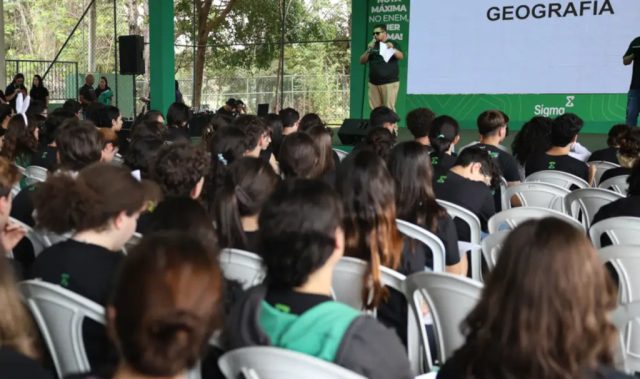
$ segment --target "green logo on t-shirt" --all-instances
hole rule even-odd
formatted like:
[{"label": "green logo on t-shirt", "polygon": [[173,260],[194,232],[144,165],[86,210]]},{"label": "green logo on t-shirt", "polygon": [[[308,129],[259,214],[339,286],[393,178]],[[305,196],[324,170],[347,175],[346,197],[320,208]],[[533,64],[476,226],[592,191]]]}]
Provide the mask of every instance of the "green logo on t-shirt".
[{"label": "green logo on t-shirt", "polygon": [[556,162],[554,161],[550,161],[548,165],[548,169],[551,170],[555,170],[556,168]]},{"label": "green logo on t-shirt", "polygon": [[432,166],[437,166],[439,163],[439,157],[432,157],[432,158],[431,162]]},{"label": "green logo on t-shirt", "polygon": [[61,275],[61,278],[60,285],[64,287],[68,287],[69,285],[70,274],[64,273]]},{"label": "green logo on t-shirt", "polygon": [[438,178],[437,183],[443,184],[444,183],[445,183],[447,176],[445,175],[443,175]]},{"label": "green logo on t-shirt", "polygon": [[489,153],[490,157],[494,158],[492,159],[497,159],[499,157],[499,153],[497,152],[490,151]]},{"label": "green logo on t-shirt", "polygon": [[275,303],[275,308],[280,311],[284,313],[290,313],[291,309],[290,307],[284,304],[278,303],[276,305]]}]

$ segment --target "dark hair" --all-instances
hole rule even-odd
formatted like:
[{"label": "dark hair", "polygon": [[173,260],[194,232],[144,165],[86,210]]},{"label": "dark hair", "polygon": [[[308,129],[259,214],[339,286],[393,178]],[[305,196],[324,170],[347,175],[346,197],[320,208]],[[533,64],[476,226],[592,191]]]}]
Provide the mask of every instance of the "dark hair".
[{"label": "dark hair", "polygon": [[378,24],[374,26],[374,31],[377,28],[379,28],[386,32],[387,30],[387,26],[384,24]]},{"label": "dark hair", "polygon": [[369,265],[368,271],[363,278],[364,288],[362,296],[363,303],[368,310],[376,307],[388,297],[388,291],[382,284],[380,276],[380,266],[384,266],[394,269],[398,269],[401,259],[403,240],[396,226],[395,187],[393,179],[387,169],[383,160],[373,152],[366,150],[355,153],[353,157],[343,161],[339,167],[338,171],[336,188],[343,201],[345,213],[344,221],[345,243],[345,255],[356,257],[368,261]]},{"label": "dark hair", "polygon": [[246,250],[249,248],[247,239],[242,227],[241,217],[254,216],[258,214],[280,180],[269,164],[258,158],[242,158],[231,165],[222,185],[217,192],[213,206],[218,238],[221,248],[237,248]]},{"label": "dark hair", "polygon": [[189,197],[192,191],[199,181],[204,178],[208,171],[210,161],[205,152],[187,142],[177,142],[172,144],[162,146],[155,155],[149,170],[149,178],[157,183],[165,196],[180,196]]},{"label": "dark hair", "polygon": [[0,123],[6,119],[6,118],[11,116],[12,112],[12,108],[10,104],[0,104]]},{"label": "dark hair", "polygon": [[310,129],[316,126],[319,126],[324,127],[325,125],[324,123],[318,114],[312,113],[308,113],[303,116],[300,121],[299,127],[299,131],[307,132]]},{"label": "dark hair", "polygon": [[[16,183],[18,183],[22,175],[18,167],[4,157],[0,157],[0,197],[6,197],[10,194],[13,187]],[[5,259],[2,256],[0,259]]]},{"label": "dark hair", "polygon": [[81,104],[76,100],[74,99],[67,99],[64,104],[62,108],[68,111],[69,111],[75,115],[75,114],[79,113],[82,108]]},{"label": "dark hair", "polygon": [[36,88],[40,88],[44,87],[44,84],[41,76],[36,74],[35,76],[34,74],[34,78],[37,78],[39,83],[38,87],[32,84],[32,89]]},{"label": "dark hair", "polygon": [[262,119],[256,116],[252,115],[242,115],[234,120],[233,126],[241,130],[246,134],[247,140],[248,150],[254,150],[257,146],[263,134],[267,132],[268,130]]},{"label": "dark hair", "polygon": [[123,360],[135,371],[147,376],[174,376],[194,366],[204,353],[213,331],[220,326],[221,302],[221,273],[217,259],[217,248],[185,233],[165,232],[146,236],[130,253],[120,269],[112,294],[111,302],[115,316],[109,324]]},{"label": "dark hair", "polygon": [[608,132],[607,145],[610,147],[617,148],[620,144],[620,140],[631,127],[625,124],[617,124],[612,127]]},{"label": "dark hair", "polygon": [[86,119],[92,122],[98,127],[111,127],[110,120],[107,120],[106,111],[106,105],[99,102],[93,102],[87,106],[84,110],[84,114]]},{"label": "dark hair", "polygon": [[106,77],[105,76],[101,76],[100,79],[100,80],[104,80],[105,82],[105,87],[106,85],[105,89],[106,88],[110,87],[108,85],[108,81]]},{"label": "dark hair", "polygon": [[313,140],[318,150],[319,154],[317,173],[318,177],[323,176],[332,171],[335,170],[336,164],[334,157],[332,142],[333,136],[332,130],[322,125],[316,125],[307,130],[306,132]]},{"label": "dark hair", "polygon": [[17,79],[22,79],[24,80],[25,78],[23,74],[21,73],[17,73],[13,78],[12,83],[15,83]]},{"label": "dark hair", "polygon": [[289,289],[301,286],[307,281],[310,275],[324,265],[335,249],[336,243],[335,237],[337,229],[341,227],[343,214],[342,205],[336,193],[324,182],[313,180],[295,179],[282,183],[265,204],[259,218],[259,227],[261,231],[262,245],[260,253],[267,271],[267,281],[270,287]]},{"label": "dark hair", "polygon": [[491,136],[496,134],[500,128],[507,126],[507,122],[502,112],[498,110],[490,110],[482,112],[478,117],[477,122],[478,132],[483,136]]},{"label": "dark hair", "polygon": [[178,102],[174,102],[168,108],[166,120],[169,127],[185,127],[188,123],[191,117],[191,111],[189,107],[183,103]]},{"label": "dark hair", "polygon": [[167,134],[167,130],[166,126],[162,123],[157,121],[147,121],[136,124],[130,134],[132,141],[136,139],[151,137],[163,139],[164,140]]},{"label": "dark hair", "polygon": [[0,151],[0,155],[8,159],[13,162],[19,159],[24,159],[28,163],[31,159],[32,155],[38,150],[38,141],[34,133],[37,128],[32,121],[27,125],[22,115],[17,114],[10,119],[7,130],[4,136],[4,141]]},{"label": "dark hair", "polygon": [[301,132],[295,132],[285,137],[280,149],[279,156],[280,169],[285,178],[304,178],[308,179],[317,178],[320,174],[320,152],[313,139],[308,134]]},{"label": "dark hair", "polygon": [[583,378],[586,371],[613,365],[613,355],[618,333],[608,317],[617,304],[615,288],[594,248],[583,232],[555,217],[546,219],[526,221],[509,234],[500,252],[496,266],[487,278],[480,300],[465,320],[462,327],[467,342],[455,353],[457,362],[465,362],[465,366],[456,368],[467,377],[483,378],[514,377],[527,379],[540,378],[560,379],[571,378]]},{"label": "dark hair", "polygon": [[241,130],[234,127],[230,126],[222,128],[215,134],[210,143],[209,150],[211,157],[210,186],[208,186],[211,196],[222,182],[229,165],[243,157],[245,153],[249,150],[246,134]]},{"label": "dark hair", "polygon": [[440,157],[448,152],[456,138],[459,135],[460,127],[457,121],[452,117],[445,115],[437,117],[433,120],[429,134],[430,144],[436,155]]},{"label": "dark hair", "polygon": [[391,148],[396,144],[396,137],[387,129],[383,127],[376,127],[368,131],[366,136],[362,143],[357,148],[357,150],[371,150],[384,160],[387,161]]},{"label": "dark hair", "polygon": [[55,140],[60,127],[66,120],[76,119],[75,114],[69,111],[62,108],[58,108],[49,114],[43,126],[41,135],[42,145],[47,145],[53,143]]},{"label": "dark hair", "polygon": [[144,122],[157,122],[157,118],[160,117],[164,118],[163,114],[160,111],[156,110],[148,110],[142,117],[141,121]]},{"label": "dark hair", "polygon": [[494,159],[489,154],[487,151],[479,147],[471,146],[461,151],[458,157],[457,157],[455,165],[458,166],[467,167],[474,163],[480,163],[481,167],[480,171],[484,175],[491,178],[491,182],[490,186],[495,189],[499,187],[501,180],[501,172],[500,168]]},{"label": "dark hair", "polygon": [[189,197],[181,196],[177,197],[166,197],[150,214],[148,223],[145,229],[146,234],[158,232],[178,231],[187,233],[197,236],[204,241],[207,241],[209,246],[217,246],[217,242],[216,233],[211,219],[208,213],[201,203]]},{"label": "dark hair", "polygon": [[551,147],[551,143],[550,139],[551,131],[552,119],[540,116],[535,116],[525,124],[516,135],[512,143],[512,149],[513,155],[523,167],[530,157],[535,154],[548,151]]},{"label": "dark hair", "polygon": [[103,145],[102,139],[95,126],[91,122],[78,120],[74,117],[65,121],[60,127],[56,137],[57,152],[59,157],[59,167],[73,171],[77,171],[101,160]]},{"label": "dark hair", "polygon": [[107,107],[106,105],[105,113],[108,120],[110,121],[109,126],[110,127],[112,126],[111,122],[112,122],[118,119],[118,118],[121,114],[120,109],[114,106],[108,105]]},{"label": "dark hair", "polygon": [[226,102],[225,104],[230,106],[234,107],[238,104],[237,103],[236,99],[232,98],[229,98]]},{"label": "dark hair", "polygon": [[370,116],[369,124],[371,128],[383,127],[385,123],[396,123],[401,120],[398,115],[391,109],[385,106],[381,106],[372,110]]},{"label": "dark hair", "polygon": [[124,160],[126,165],[132,170],[140,170],[143,177],[147,177],[149,172],[150,165],[154,158],[157,151],[164,143],[164,138],[159,134],[163,131],[157,131],[152,125],[163,125],[159,123],[145,123],[136,127],[131,139],[131,141]]},{"label": "dark hair", "polygon": [[272,152],[276,158],[278,158],[280,146],[281,146],[283,138],[283,125],[282,121],[278,115],[273,113],[266,115],[263,119],[268,130],[270,131],[271,135],[272,143],[271,141]]},{"label": "dark hair", "polygon": [[640,196],[640,160],[637,160],[634,165],[632,169],[631,173],[628,178],[627,181],[629,185],[627,193],[628,197],[635,196]]},{"label": "dark hair", "polygon": [[135,179],[127,168],[104,163],[95,163],[81,170],[75,179],[69,175],[64,174],[52,176],[38,186],[33,196],[34,207],[37,212],[37,225],[60,235],[72,230],[78,232],[94,229],[102,230],[107,227],[109,220],[115,217],[121,212],[125,212],[130,216],[142,210],[143,206],[150,200],[154,200],[157,192],[150,182],[141,182]]},{"label": "dark hair", "polygon": [[436,116],[434,112],[427,108],[417,108],[408,113],[406,117],[406,121],[407,127],[415,139],[416,138],[428,137],[431,126]]},{"label": "dark hair", "polygon": [[202,128],[201,139],[202,137],[201,145],[205,147],[205,148],[209,146],[213,137],[217,131],[224,127],[230,126],[225,118],[220,115],[212,114],[214,115],[208,115],[205,119],[201,121],[201,130]]},{"label": "dark hair", "polygon": [[620,139],[620,144],[618,152],[618,160],[622,167],[632,168],[640,156],[640,129],[635,127],[629,127],[627,131]]},{"label": "dark hair", "polygon": [[282,109],[279,113],[279,116],[281,119],[283,126],[283,128],[293,127],[295,123],[296,123],[300,120],[300,116],[299,112],[292,108],[284,108],[286,109]]},{"label": "dark hair", "polygon": [[566,114],[559,116],[552,122],[550,139],[552,146],[563,147],[569,145],[578,134],[584,125],[583,120],[576,115],[571,113],[566,113]]},{"label": "dark hair", "polygon": [[427,147],[414,141],[397,144],[392,150],[388,162],[388,169],[395,182],[395,190],[397,217],[418,225],[432,232],[436,232],[439,219],[445,217],[448,212],[436,202],[436,197],[432,185],[433,171],[431,165],[431,158]]}]

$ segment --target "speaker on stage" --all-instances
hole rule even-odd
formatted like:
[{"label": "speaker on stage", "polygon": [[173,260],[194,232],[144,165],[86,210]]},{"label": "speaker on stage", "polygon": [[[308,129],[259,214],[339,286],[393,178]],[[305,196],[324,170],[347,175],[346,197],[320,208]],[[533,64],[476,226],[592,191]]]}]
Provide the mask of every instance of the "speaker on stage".
[{"label": "speaker on stage", "polygon": [[267,103],[260,103],[262,104],[258,104],[257,111],[257,115],[260,117],[264,117],[268,115],[269,113],[269,104]]},{"label": "speaker on stage", "polygon": [[144,48],[144,40],[142,36],[136,35],[118,36],[119,46],[120,74],[127,75],[143,75],[145,72],[145,65],[143,56]]},{"label": "speaker on stage", "polygon": [[345,145],[355,145],[361,141],[366,136],[369,129],[369,125],[368,120],[364,119],[345,119],[343,123],[338,132],[338,136],[341,142]]}]

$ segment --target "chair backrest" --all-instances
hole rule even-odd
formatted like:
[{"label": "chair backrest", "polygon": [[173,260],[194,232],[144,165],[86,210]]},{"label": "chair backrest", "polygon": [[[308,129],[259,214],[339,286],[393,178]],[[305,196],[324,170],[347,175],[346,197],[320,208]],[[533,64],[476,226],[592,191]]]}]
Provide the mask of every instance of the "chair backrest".
[{"label": "chair backrest", "polygon": [[620,175],[608,179],[599,184],[598,187],[604,189],[608,189],[626,196],[628,191],[629,185],[627,181],[630,175]]},{"label": "chair backrest", "polygon": [[396,222],[398,230],[405,236],[418,241],[427,246],[431,250],[433,259],[433,272],[445,272],[446,253],[445,248],[441,240],[434,234],[419,226],[403,220],[397,219]]},{"label": "chair backrest", "polygon": [[512,197],[516,196],[523,207],[537,207],[553,209],[562,212],[564,211],[564,205],[563,200],[566,195],[570,193],[569,189],[553,184],[542,182],[525,182],[514,186],[508,187],[504,191],[502,199],[502,210],[511,209],[511,201]]},{"label": "chair backrest", "polygon": [[596,168],[595,181],[596,184],[599,184],[601,178],[606,171],[613,168],[617,168],[621,165],[606,161],[591,161],[590,160],[589,165],[594,167]]},{"label": "chair backrest", "polygon": [[226,378],[233,379],[243,377],[247,379],[317,379],[333,378],[338,379],[363,379],[364,377],[347,369],[329,362],[305,354],[273,347],[255,346],[233,350],[220,357],[218,364]]},{"label": "chair backrest", "polygon": [[226,279],[234,280],[241,283],[243,289],[247,289],[258,284],[262,283],[266,275],[265,269],[262,264],[262,259],[256,254],[238,249],[232,249],[228,248],[222,250],[220,254],[219,260],[223,274]]},{"label": "chair backrest", "polygon": [[[433,321],[436,337],[439,359],[443,362],[452,356],[453,352],[464,344],[465,339],[460,330],[460,326],[463,320],[475,306],[480,299],[483,286],[480,282],[463,277],[444,273],[418,273],[409,275],[405,281],[405,292],[415,316],[419,317],[421,313],[419,298],[421,294],[427,302]],[[420,327],[421,336],[424,344],[428,346],[426,330]]]},{"label": "chair backrest", "polygon": [[34,256],[37,257],[45,248],[49,246],[42,236],[31,227],[24,223],[10,216],[10,222],[19,226],[27,232],[25,236],[31,243],[33,248]]},{"label": "chair backrest", "polygon": [[135,232],[131,237],[126,243],[122,249],[124,254],[127,254],[142,240],[143,236],[142,234]]},{"label": "chair backrest", "polygon": [[548,170],[536,172],[526,177],[525,182],[543,182],[557,185],[561,187],[569,189],[573,186],[580,188],[589,188],[589,184],[583,179],[571,174],[562,171]]},{"label": "chair backrest", "polygon": [[506,210],[496,214],[489,219],[488,224],[488,229],[490,234],[494,233],[501,230],[512,230],[520,224],[531,219],[539,219],[547,217],[553,217],[558,218],[572,225],[581,230],[585,231],[584,227],[580,222],[569,216],[563,213],[549,209],[534,207],[519,207]]},{"label": "chair backrest", "polygon": [[636,372],[640,371],[640,343],[636,332],[640,326],[640,301],[624,304],[620,304],[616,310],[612,314],[612,321],[619,331],[620,347],[619,356],[617,357],[615,367],[622,371],[632,374]]},{"label": "chair backrest", "polygon": [[338,156],[338,157],[340,160],[341,161],[348,156],[349,153],[343,150],[334,148],[333,150]]},{"label": "chair backrest", "polygon": [[484,258],[487,263],[488,268],[491,270],[494,268],[497,261],[498,255],[506,238],[510,232],[504,230],[492,233],[485,237],[482,242],[482,250]]},{"label": "chair backrest", "polygon": [[[467,224],[470,230],[470,243],[479,246],[481,242],[481,222],[475,214],[467,209],[456,204],[440,200],[436,200],[440,205],[445,208],[451,218],[458,218]],[[480,281],[482,268],[481,261],[481,253],[480,248],[471,250],[471,268],[472,278]]]},{"label": "chair backrest", "polygon": [[28,306],[37,324],[51,355],[59,377],[63,377],[71,374],[87,372],[91,369],[85,350],[82,329],[83,320],[87,318],[105,325],[105,311],[103,307],[81,296],[59,286],[37,280],[22,281],[19,286]]},{"label": "chair backrest", "polygon": [[602,247],[601,238],[605,233],[608,237],[613,245],[628,245],[638,243],[638,237],[640,234],[640,218],[634,217],[615,217],[599,221],[592,225],[589,230],[589,235],[592,242],[596,248]]},{"label": "chair backrest", "polygon": [[609,190],[597,188],[589,188],[575,190],[570,193],[564,198],[565,210],[566,213],[576,219],[581,218],[581,222],[588,230],[595,215],[601,207],[614,201],[624,197],[620,194]]},{"label": "chair backrest", "polygon": [[30,185],[34,184],[38,182],[42,182],[46,181],[47,177],[48,169],[38,166],[28,166],[25,170],[24,174],[26,179],[26,185]]}]

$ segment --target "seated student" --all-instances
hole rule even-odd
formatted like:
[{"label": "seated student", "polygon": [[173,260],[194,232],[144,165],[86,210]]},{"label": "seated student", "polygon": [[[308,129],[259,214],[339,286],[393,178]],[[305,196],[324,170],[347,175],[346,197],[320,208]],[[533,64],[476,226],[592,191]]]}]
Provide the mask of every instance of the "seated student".
[{"label": "seated student", "polygon": [[113,290],[111,300],[107,310],[107,325],[120,357],[120,364],[111,379],[140,378],[175,378],[186,377],[187,372],[197,364],[204,354],[213,331],[219,328],[222,298],[221,275],[215,245],[208,244],[186,233],[165,232],[147,236],[134,248],[124,261]]},{"label": "seated student", "polygon": [[158,184],[165,197],[189,197],[193,199],[198,199],[203,190],[204,178],[208,171],[210,166],[210,162],[205,152],[185,141],[181,141],[169,145],[165,145],[160,148],[155,155],[150,167],[149,174],[149,179]]},{"label": "seated student", "polygon": [[109,105],[101,105],[96,107],[93,111],[93,115],[88,118],[93,121],[96,126],[100,128],[106,128],[111,129],[115,132],[119,132],[123,126],[123,121],[122,116],[120,111],[117,107]]},{"label": "seated student", "polygon": [[168,140],[172,141],[185,140],[190,141],[189,127],[188,123],[192,116],[190,108],[182,102],[173,102],[170,106],[167,112]]},{"label": "seated student", "polygon": [[234,121],[233,126],[244,132],[247,137],[250,152],[244,155],[258,158],[258,157],[262,158],[263,151],[264,153],[269,155],[264,157],[264,159],[271,164],[274,170],[278,171],[278,163],[273,155],[268,148],[271,143],[271,137],[268,128],[261,118],[251,115],[241,115]]},{"label": "seated student", "polygon": [[[98,304],[106,305],[116,271],[124,256],[120,251],[134,233],[138,216],[151,199],[151,183],[137,181],[126,168],[103,163],[98,163],[82,169],[75,179],[69,175],[55,175],[37,187],[33,197],[37,218],[37,226],[60,235],[72,232],[71,238],[45,249],[36,259],[33,266],[32,277],[62,286]],[[95,323],[86,323],[83,332],[88,355],[92,368],[98,367],[107,362],[107,348],[102,328]]]},{"label": "seated student", "polygon": [[632,170],[628,179],[629,186],[626,198],[620,199],[601,207],[594,217],[592,224],[594,224],[602,220],[615,217],[629,216],[632,217],[640,217],[640,160],[638,160]]},{"label": "seated student", "polygon": [[344,367],[368,378],[377,379],[389,378],[406,379],[413,378],[405,351],[397,337],[372,318],[350,307],[331,300],[332,271],[345,251],[345,234],[342,228],[342,208],[339,197],[324,182],[299,179],[284,182],[265,205],[259,219],[263,245],[260,252],[267,272],[266,284],[252,288],[243,300],[236,305],[227,319],[225,330],[227,346],[231,350],[254,345],[270,345],[308,354]]},{"label": "seated student", "polygon": [[283,123],[280,117],[277,114],[271,113],[262,118],[271,136],[271,143],[268,148],[275,157],[277,160],[278,158],[279,151],[283,140]]},{"label": "seated student", "polygon": [[271,166],[258,158],[247,157],[234,162],[230,167],[221,186],[216,193],[213,211],[220,248],[235,248],[255,252],[259,251],[258,220],[262,207],[276,187],[280,180],[273,170]]},{"label": "seated student", "polygon": [[480,301],[466,318],[462,326],[466,341],[443,366],[438,373],[437,379],[550,378],[595,378],[618,379],[633,378],[613,369],[618,341],[617,331],[609,316],[617,306],[616,289],[591,243],[582,231],[556,218],[528,221],[517,227],[506,239],[495,267],[486,280]]},{"label": "seated student", "polygon": [[[23,238],[26,233],[24,229],[13,223],[9,219],[12,207],[12,196],[11,191],[13,186],[17,184],[21,176],[19,169],[5,158],[0,157],[0,259],[7,257],[13,257],[11,263],[15,272],[16,278],[22,279],[25,269],[21,266],[22,262],[16,259],[21,257],[15,254],[13,250]],[[0,346],[2,346],[2,342],[0,337]],[[0,329],[0,336],[2,332]]]},{"label": "seated student", "polygon": [[633,167],[640,157],[640,129],[634,127],[634,128],[629,127],[627,131],[620,139],[620,145],[617,156],[620,167],[609,169],[604,172],[599,181],[602,182],[613,177],[625,175],[630,175]]},{"label": "seated student", "polygon": [[69,99],[64,102],[64,103],[62,108],[67,111],[73,114],[78,119],[80,119],[80,113],[82,109],[82,105],[77,100],[73,99]]},{"label": "seated student", "polygon": [[210,241],[217,247],[217,241],[215,229],[208,212],[198,200],[187,197],[168,197],[158,204],[154,211],[150,214],[148,225],[146,230],[147,234],[171,231],[177,231],[189,233],[202,239]]},{"label": "seated student", "polygon": [[124,163],[131,171],[139,170],[141,174],[142,178],[147,178],[149,174],[149,167],[157,151],[165,142],[165,130],[163,125],[159,123],[145,123],[137,126],[131,136],[131,140],[127,151],[124,157]]},{"label": "seated student", "polygon": [[547,117],[536,116],[524,124],[520,131],[515,136],[511,146],[512,152],[519,165],[518,169],[521,177],[525,177],[525,166],[529,158],[538,154],[543,154],[551,148],[550,136],[551,132],[551,127],[553,120]]},{"label": "seated student", "polygon": [[56,171],[57,161],[57,156],[56,137],[62,124],[69,119],[74,119],[74,115],[68,111],[61,109],[56,109],[48,116],[43,126],[42,135],[41,146],[34,156],[31,162],[31,165],[42,167],[51,172]]},{"label": "seated student", "polygon": [[499,147],[501,142],[503,142],[507,135],[507,122],[504,117],[502,112],[495,110],[490,110],[481,113],[477,119],[477,125],[480,136],[480,142],[474,146],[487,151],[491,157],[495,159],[502,172],[502,176],[505,178],[509,185],[515,185],[521,182],[522,178],[520,176],[516,160],[510,154]]},{"label": "seated student", "polygon": [[335,185],[336,175],[336,168],[340,162],[339,158],[333,149],[332,143],[333,133],[331,129],[323,125],[316,125],[306,130],[306,132],[313,140],[319,152],[318,167],[318,176],[332,186]]},{"label": "seated student", "polygon": [[399,116],[391,109],[385,106],[381,106],[372,110],[370,114],[369,125],[370,128],[377,128],[381,127],[386,129],[390,132],[395,136],[398,134],[398,126],[397,124],[400,120]]},{"label": "seated student", "polygon": [[429,133],[429,139],[433,150],[431,153],[431,163],[434,172],[434,176],[437,177],[444,175],[455,165],[456,158],[452,156],[454,147],[458,142],[460,138],[459,132],[460,128],[458,123],[454,118],[444,115],[435,118],[432,123]]},{"label": "seated student", "polygon": [[551,148],[544,153],[538,153],[530,157],[527,162],[525,168],[526,177],[538,171],[552,170],[563,171],[578,177],[592,184],[595,173],[587,164],[580,160],[570,156],[571,147],[577,140],[579,132],[583,125],[583,121],[578,117],[572,114],[565,114],[553,120],[550,138]]},{"label": "seated student", "polygon": [[618,164],[618,150],[620,146],[620,140],[626,133],[630,128],[627,124],[619,124],[614,126],[608,131],[607,145],[608,147],[600,150],[594,151],[591,155],[588,160],[590,162],[599,161],[603,161]]},{"label": "seated student", "polygon": [[[500,182],[500,171],[498,166],[485,150],[477,147],[469,147],[461,152],[451,170],[444,175],[434,177],[434,189],[437,199],[444,200],[463,207],[474,213],[480,219],[482,231],[488,232],[487,225],[489,218],[495,214],[495,205],[491,188],[496,188]],[[470,230],[461,220],[455,219],[459,240],[470,241]]]},{"label": "seated student", "polygon": [[108,163],[113,162],[113,161],[119,150],[119,139],[117,133],[113,129],[109,128],[99,128],[98,131],[102,142],[101,161]]},{"label": "seated student", "polygon": [[[446,255],[446,271],[452,273],[466,276],[467,270],[467,260],[465,255],[461,258],[458,246],[458,238],[454,223],[446,210],[437,203],[432,184],[433,177],[430,162],[430,158],[427,147],[417,142],[413,141],[398,144],[392,149],[388,164],[389,171],[395,182],[396,206],[398,218],[420,226],[436,235],[444,243]],[[426,251],[426,266],[432,268],[432,256],[430,251]],[[417,250],[415,243],[405,243],[404,248]]]},{"label": "seated student", "polygon": [[10,265],[10,260],[0,254],[0,309],[2,309],[2,317],[0,317],[0,376],[4,379],[53,379],[52,375],[43,369],[38,362],[42,357],[42,353],[39,334],[31,316],[24,304],[15,282],[14,273]]},{"label": "seated student", "polygon": [[296,178],[315,179],[321,176],[320,150],[309,134],[301,132],[296,132],[285,137],[281,146],[279,156],[279,164],[281,173],[285,179]]},{"label": "seated student", "polygon": [[396,137],[389,129],[382,127],[376,127],[368,130],[367,135],[359,144],[358,143],[346,159],[350,159],[359,152],[363,150],[373,151],[377,155],[386,161],[388,159],[391,148],[396,144]]},{"label": "seated student", "polygon": [[417,108],[408,113],[406,117],[406,121],[407,127],[416,141],[426,146],[430,146],[430,141],[429,137],[432,124],[436,116],[434,112],[427,108]]},{"label": "seated student", "polygon": [[[27,124],[23,116],[18,114],[13,116],[9,122],[7,131],[3,137],[2,147],[0,150],[0,156],[4,157],[18,165],[25,168],[29,166],[38,149],[38,139],[39,131],[34,122]],[[23,182],[22,187],[27,186]]]},{"label": "seated student", "polygon": [[308,132],[311,128],[320,126],[321,128],[326,126],[318,114],[314,113],[308,113],[303,116],[300,120],[299,127],[299,131]]},{"label": "seated student", "polygon": [[279,116],[282,122],[283,127],[282,134],[284,136],[297,132],[299,128],[300,120],[300,114],[295,109],[291,108],[286,108],[279,111]]}]

